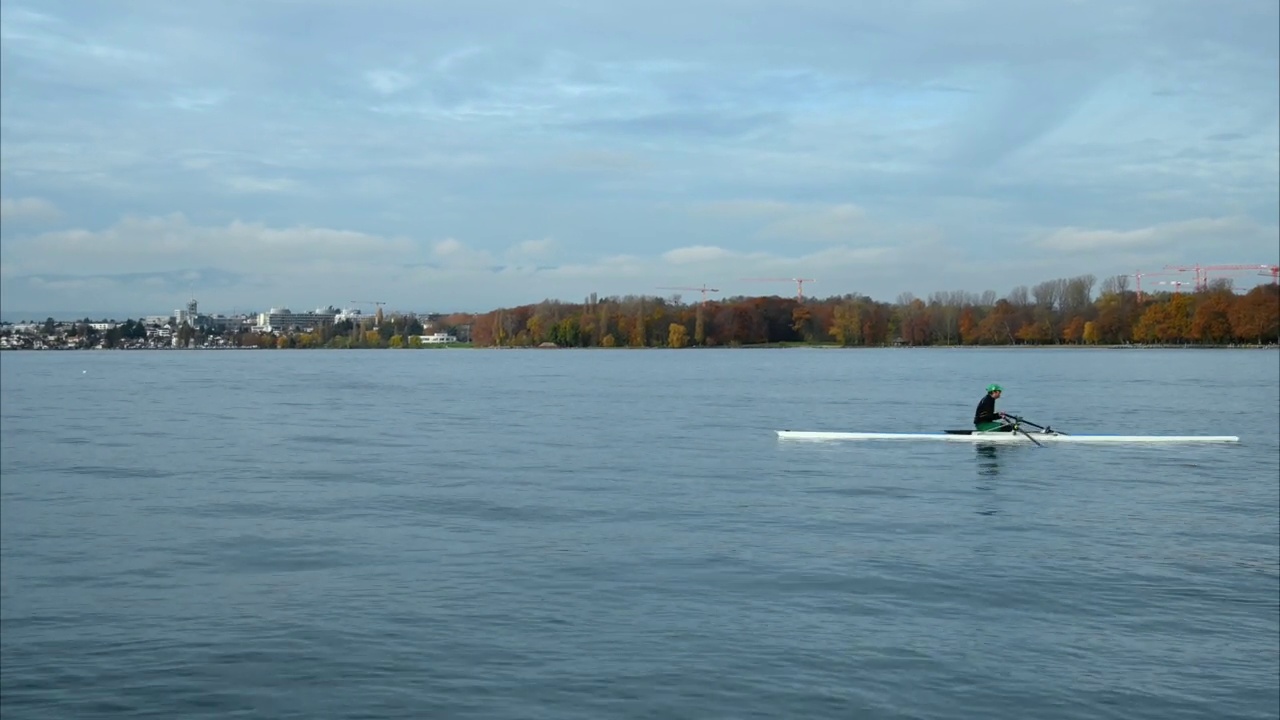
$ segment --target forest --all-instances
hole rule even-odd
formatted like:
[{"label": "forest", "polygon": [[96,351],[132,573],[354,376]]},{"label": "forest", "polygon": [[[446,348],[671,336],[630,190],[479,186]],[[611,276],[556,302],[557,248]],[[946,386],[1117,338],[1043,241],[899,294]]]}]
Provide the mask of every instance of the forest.
[{"label": "forest", "polygon": [[905,293],[891,303],[856,294],[799,300],[793,297],[737,297],[686,303],[679,297],[624,296],[573,303],[550,300],[535,304],[499,309],[467,318],[475,347],[734,347],[777,344],[819,344],[845,346],[1108,345],[1139,344],[1188,345],[1274,344],[1280,341],[1280,286],[1262,284],[1244,293],[1234,293],[1229,280],[1218,280],[1195,292],[1141,293],[1128,289],[1128,275],[1105,279],[1095,297],[1095,276],[1087,275],[1017,287],[1004,298],[991,291],[980,294],[960,291],[934,293],[923,299]]}]

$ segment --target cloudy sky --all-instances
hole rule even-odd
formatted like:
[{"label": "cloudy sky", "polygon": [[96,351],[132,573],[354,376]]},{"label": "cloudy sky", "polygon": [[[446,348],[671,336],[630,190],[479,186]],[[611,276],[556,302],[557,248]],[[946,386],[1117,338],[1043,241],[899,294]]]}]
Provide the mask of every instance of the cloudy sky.
[{"label": "cloudy sky", "polygon": [[[1280,11],[1275,0],[969,0],[679,0],[192,0],[188,2],[4,0],[0,13],[0,300],[5,315],[90,310],[127,314],[168,312],[193,293],[207,311],[310,307],[374,299],[404,310],[480,310],[553,298],[576,302],[588,294],[671,294],[664,286],[712,286],[724,295],[794,294],[795,283],[747,279],[808,277],[807,295],[865,293],[884,300],[945,290],[997,291],[1086,272],[1102,277],[1176,264],[1275,263],[1280,255]],[[1239,273],[1238,285],[1267,280]]]}]

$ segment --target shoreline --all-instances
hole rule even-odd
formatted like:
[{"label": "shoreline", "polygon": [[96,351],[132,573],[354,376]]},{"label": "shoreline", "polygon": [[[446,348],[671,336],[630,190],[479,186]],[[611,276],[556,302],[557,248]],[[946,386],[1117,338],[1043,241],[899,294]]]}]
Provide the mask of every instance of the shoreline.
[{"label": "shoreline", "polygon": [[266,348],[255,346],[115,348],[78,348],[74,347],[44,348],[30,348],[10,347],[0,348],[0,353],[13,352],[39,353],[56,352],[165,352],[198,351],[266,351],[271,352],[376,350],[443,351],[447,350],[510,351],[577,351],[710,350],[768,350],[809,349],[842,351],[878,350],[1072,350],[1280,350],[1280,344],[1119,344],[1101,345],[1068,344],[1050,345],[916,345],[844,346],[829,344],[783,343],[722,346],[687,346],[679,349],[662,346],[631,347],[565,346],[550,347],[528,346],[454,346],[410,348],[371,348],[367,347],[345,348],[316,347],[308,348]]}]

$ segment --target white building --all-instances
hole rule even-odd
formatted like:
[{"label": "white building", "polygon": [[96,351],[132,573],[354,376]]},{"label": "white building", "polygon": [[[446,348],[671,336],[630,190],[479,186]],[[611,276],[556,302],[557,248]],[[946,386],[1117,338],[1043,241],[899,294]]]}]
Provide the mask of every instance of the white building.
[{"label": "white building", "polygon": [[197,326],[198,310],[197,302],[193,297],[187,304],[185,308],[175,309],[174,314],[177,325],[189,324],[193,327]]},{"label": "white building", "polygon": [[423,344],[440,344],[457,343],[458,340],[456,336],[440,332],[429,335],[422,335],[418,336],[420,340]]},{"label": "white building", "polygon": [[261,332],[290,331],[296,328],[305,331],[310,331],[321,326],[332,325],[339,313],[331,308],[324,308],[309,312],[296,313],[287,308],[272,308],[267,312],[258,314],[256,330]]},{"label": "white building", "polygon": [[341,322],[349,320],[357,324],[368,317],[362,313],[360,309],[344,309],[337,312],[335,316],[335,322]]}]

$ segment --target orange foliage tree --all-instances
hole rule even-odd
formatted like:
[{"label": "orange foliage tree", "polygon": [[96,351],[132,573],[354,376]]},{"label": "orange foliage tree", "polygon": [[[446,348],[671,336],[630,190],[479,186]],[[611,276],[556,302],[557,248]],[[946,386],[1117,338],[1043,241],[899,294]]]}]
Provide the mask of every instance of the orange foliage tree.
[{"label": "orange foliage tree", "polygon": [[525,346],[546,343],[579,347],[626,345],[635,347],[752,345],[789,342],[830,343],[847,346],[887,346],[901,342],[913,345],[1112,344],[1135,342],[1169,344],[1280,343],[1280,288],[1266,284],[1241,295],[1222,288],[1192,293],[1146,293],[1141,303],[1120,277],[1106,281],[1097,297],[1092,296],[1092,275],[1017,288],[1003,299],[989,291],[981,297],[962,293],[936,293],[926,302],[906,294],[891,304],[859,294],[799,300],[793,297],[736,297],[690,304],[653,297],[609,297],[578,305],[551,301],[490,311],[482,314],[449,316],[454,324],[469,326],[476,346]]}]

